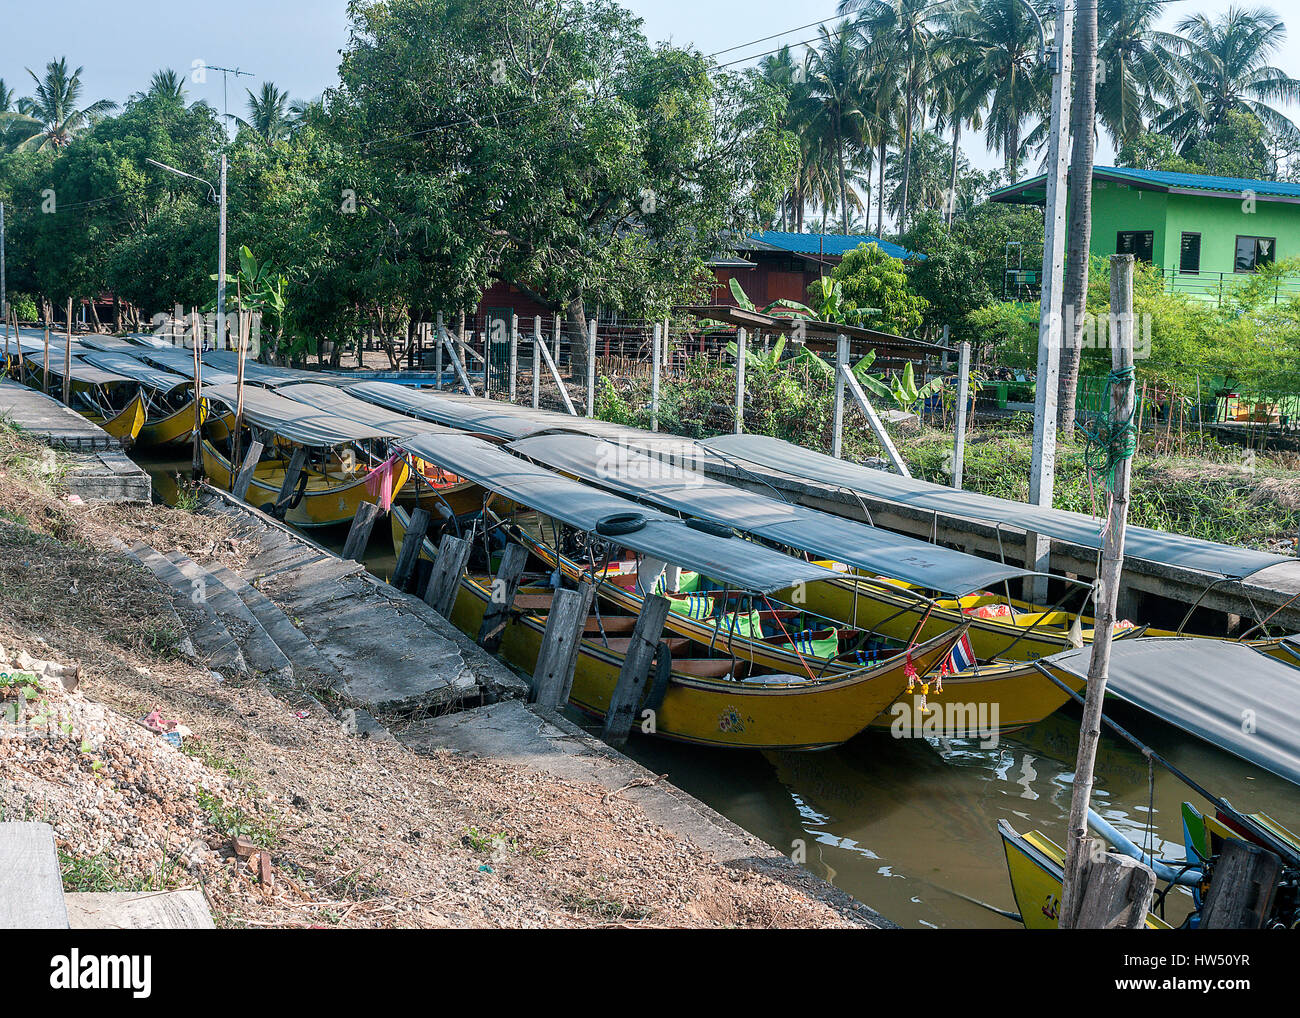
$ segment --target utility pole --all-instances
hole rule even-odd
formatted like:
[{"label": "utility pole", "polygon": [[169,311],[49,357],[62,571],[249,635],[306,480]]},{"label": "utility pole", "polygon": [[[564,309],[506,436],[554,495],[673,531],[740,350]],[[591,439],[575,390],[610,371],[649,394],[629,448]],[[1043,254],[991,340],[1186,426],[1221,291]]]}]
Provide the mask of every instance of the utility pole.
[{"label": "utility pole", "polygon": [[220,222],[218,249],[217,331],[214,346],[218,349],[225,349],[226,323],[225,315],[226,297],[227,232],[227,154],[223,151],[221,155],[220,168],[219,224]]},{"label": "utility pole", "polygon": [[[1052,101],[1048,157],[1046,165],[1045,229],[1036,386],[1035,419],[1030,487],[1030,503],[1050,507],[1053,501],[1056,452],[1057,397],[1062,339],[1062,295],[1066,225],[1066,202],[1069,149],[1069,126],[1074,6],[1067,0],[1056,0]],[[1027,536],[1027,568],[1046,574],[1050,561],[1050,537],[1030,532]],[[1027,579],[1031,601],[1040,601],[1046,596],[1047,576],[1037,576]]]},{"label": "utility pole", "polygon": [[0,315],[4,315],[7,337],[8,319],[8,313],[6,279],[5,243],[5,210],[4,203],[0,201]]}]

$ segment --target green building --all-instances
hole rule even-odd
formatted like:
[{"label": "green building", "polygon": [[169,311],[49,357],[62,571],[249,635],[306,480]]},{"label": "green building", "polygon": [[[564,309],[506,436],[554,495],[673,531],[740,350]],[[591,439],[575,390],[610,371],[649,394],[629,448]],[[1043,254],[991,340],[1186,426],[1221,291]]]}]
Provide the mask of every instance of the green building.
[{"label": "green building", "polygon": [[[1218,301],[1247,275],[1272,262],[1300,256],[1300,185],[1205,175],[1096,166],[1093,175],[1091,251],[1096,256],[1128,252],[1159,267],[1170,290]],[[1044,205],[1046,175],[1040,175],[993,192],[991,201]],[[1300,276],[1281,280],[1276,286],[1278,299],[1300,296]]]}]

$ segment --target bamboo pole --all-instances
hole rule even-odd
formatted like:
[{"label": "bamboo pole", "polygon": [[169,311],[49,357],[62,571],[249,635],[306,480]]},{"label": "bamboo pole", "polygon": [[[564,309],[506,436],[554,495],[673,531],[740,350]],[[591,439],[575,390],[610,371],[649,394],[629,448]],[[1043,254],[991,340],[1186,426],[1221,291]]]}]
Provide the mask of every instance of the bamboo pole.
[{"label": "bamboo pole", "polygon": [[[1122,574],[1132,458],[1124,458],[1116,467],[1102,552],[1094,641],[1092,645],[1068,825],[1060,929],[1074,928],[1082,900],[1081,877],[1090,857],[1087,818],[1094,778],[1096,752],[1099,739],[1120,581]],[[1118,373],[1133,367],[1133,255],[1115,255],[1111,257],[1111,305],[1112,369]],[[1115,383],[1111,390],[1111,415],[1114,422],[1131,420],[1134,409],[1134,383]]]},{"label": "bamboo pole", "polygon": [[[236,411],[234,425],[232,465],[240,463],[240,456],[242,449],[242,434],[246,355],[251,322],[251,312],[242,311],[242,300],[239,302],[241,309],[238,313],[238,337],[236,395]],[[239,288],[237,280],[237,296]]]},{"label": "bamboo pole", "polygon": [[201,334],[202,325],[198,311],[194,310],[191,315],[193,328],[192,345],[193,349],[194,427],[192,439],[192,479],[198,480],[202,473],[202,451],[201,447],[202,437],[203,413],[201,355],[203,340]]},{"label": "bamboo pole", "polygon": [[50,344],[50,320],[52,313],[49,303],[45,300],[44,305],[45,318],[44,327],[44,363],[42,377],[42,392],[48,395],[49,391],[49,366]]},{"label": "bamboo pole", "polygon": [[66,307],[67,312],[66,319],[65,352],[62,392],[62,400],[65,406],[70,406],[71,392],[71,355],[72,333],[73,299],[68,297]]}]

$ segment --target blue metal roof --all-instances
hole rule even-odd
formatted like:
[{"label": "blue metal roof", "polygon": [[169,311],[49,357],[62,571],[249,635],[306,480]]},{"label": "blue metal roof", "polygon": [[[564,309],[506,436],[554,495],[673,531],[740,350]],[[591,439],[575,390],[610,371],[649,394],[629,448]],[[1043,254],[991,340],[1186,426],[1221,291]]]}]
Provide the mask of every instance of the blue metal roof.
[{"label": "blue metal roof", "polygon": [[749,234],[748,239],[759,244],[794,253],[813,255],[841,256],[863,244],[877,244],[884,253],[899,259],[924,258],[923,254],[911,252],[896,244],[882,240],[873,235],[856,235],[805,233],[796,233],[768,230]]},{"label": "blue metal roof", "polygon": [[[1223,192],[1226,197],[1239,197],[1248,190],[1259,197],[1272,198],[1300,199],[1300,184],[1190,173],[1103,166],[1097,165],[1094,169],[1094,177],[1143,184],[1162,190]],[[1045,174],[1039,175],[996,190],[991,196],[991,200],[1015,200],[1029,191],[1035,191],[1044,185]]]}]

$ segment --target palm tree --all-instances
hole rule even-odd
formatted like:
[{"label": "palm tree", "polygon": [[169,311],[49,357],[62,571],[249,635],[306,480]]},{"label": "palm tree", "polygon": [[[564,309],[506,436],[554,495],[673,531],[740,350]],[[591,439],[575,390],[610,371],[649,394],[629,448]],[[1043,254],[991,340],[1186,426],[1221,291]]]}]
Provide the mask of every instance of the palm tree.
[{"label": "palm tree", "polygon": [[902,189],[898,228],[903,231],[907,219],[914,124],[915,117],[919,114],[923,117],[923,94],[931,73],[931,61],[934,50],[933,22],[947,3],[943,0],[841,0],[838,9],[840,14],[861,12],[857,25],[868,40],[867,59],[871,66],[886,68],[901,79],[903,97],[903,152]]},{"label": "palm tree", "polygon": [[868,147],[870,135],[869,119],[864,101],[861,36],[856,27],[843,23],[833,32],[822,26],[820,45],[808,54],[807,85],[811,114],[808,125],[812,132],[830,143],[828,151],[834,154],[841,213],[846,230],[849,201],[848,168]]},{"label": "palm tree", "polygon": [[889,145],[900,137],[902,132],[904,98],[899,79],[893,68],[880,64],[868,67],[864,91],[867,97],[872,148],[874,152],[878,176],[877,195],[877,215],[876,236],[883,237],[886,196],[885,180],[887,171]]},{"label": "palm tree", "polygon": [[1154,126],[1184,147],[1221,123],[1233,112],[1244,112],[1256,118],[1268,132],[1287,142],[1300,141],[1300,130],[1273,102],[1291,103],[1300,101],[1300,81],[1266,62],[1285,40],[1286,30],[1280,16],[1265,7],[1250,11],[1232,6],[1215,20],[1202,13],[1186,17],[1175,28],[1180,38],[1176,44],[1187,77],[1178,102],[1156,118]]},{"label": "palm tree", "polygon": [[786,98],[781,126],[794,137],[797,147],[796,163],[789,187],[781,202],[782,229],[794,224],[796,232],[802,232],[804,210],[808,194],[809,163],[815,143],[815,135],[806,129],[809,109],[806,81],[806,62],[795,57],[788,45],[762,59],[757,68],[758,75],[774,90]]},{"label": "palm tree", "polygon": [[16,94],[14,90],[6,87],[5,79],[0,78],[0,113],[14,112],[14,104],[16,100]]},{"label": "palm tree", "polygon": [[1035,21],[1022,0],[976,0],[956,25],[953,36],[946,42],[956,71],[968,84],[971,94],[985,99],[988,111],[984,121],[987,140],[991,148],[1001,153],[1010,181],[1017,181],[1024,143],[1024,128],[1027,121],[1047,105],[1051,86],[1050,72],[1038,59],[1039,38]]},{"label": "palm tree", "polygon": [[255,95],[251,90],[246,90],[248,97],[248,119],[235,118],[238,124],[248,129],[268,143],[273,143],[288,138],[292,132],[293,126],[290,114],[290,98],[288,93],[278,89],[272,81],[262,83],[259,94]]},{"label": "palm tree", "polygon": [[79,132],[93,125],[118,107],[116,103],[101,99],[83,108],[79,106],[83,84],[81,80],[82,66],[70,72],[65,58],[47,63],[44,79],[40,78],[28,68],[28,72],[36,85],[35,95],[18,101],[17,112],[0,112],[0,129],[7,125],[18,148],[38,151],[67,146]]},{"label": "palm tree", "polygon": [[172,69],[166,68],[155,72],[150,80],[150,84],[147,90],[135,94],[132,99],[138,101],[153,99],[178,103],[183,105],[186,92],[184,77]]},{"label": "palm tree", "polygon": [[[908,184],[908,198],[914,211],[937,210],[949,205],[948,195],[955,186],[955,174],[949,164],[951,157],[948,145],[938,133],[927,130],[918,130],[913,137],[913,158]],[[892,187],[888,196],[889,208],[892,213],[900,212],[904,187],[904,180],[901,165],[896,163],[889,175]],[[957,169],[964,171],[968,169],[968,163],[960,152],[956,152]]]},{"label": "palm tree", "polygon": [[1111,136],[1117,149],[1143,133],[1151,118],[1176,99],[1184,64],[1175,51],[1181,41],[1174,35],[1156,28],[1168,0],[1098,0],[1099,39],[1096,90],[1096,116]]},{"label": "palm tree", "polygon": [[936,130],[950,129],[952,133],[948,189],[945,204],[945,224],[950,227],[955,216],[959,165],[963,162],[959,148],[963,124],[977,131],[982,125],[986,95],[973,87],[961,68],[955,65],[948,41],[959,37],[964,27],[965,8],[957,7],[943,14],[934,58],[935,72],[930,84]]}]

